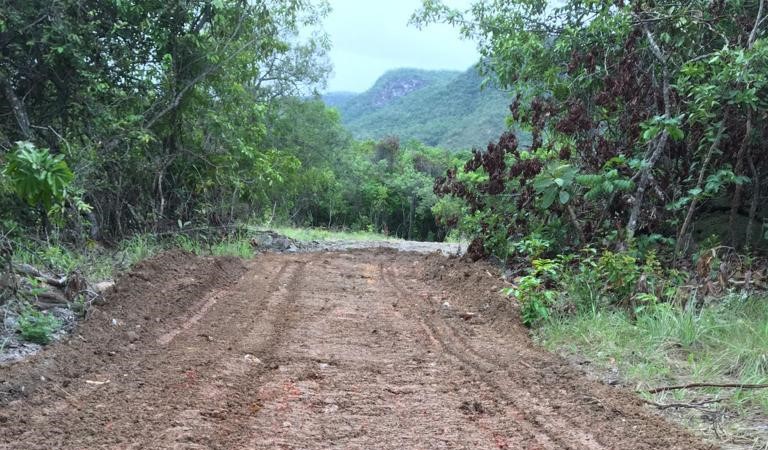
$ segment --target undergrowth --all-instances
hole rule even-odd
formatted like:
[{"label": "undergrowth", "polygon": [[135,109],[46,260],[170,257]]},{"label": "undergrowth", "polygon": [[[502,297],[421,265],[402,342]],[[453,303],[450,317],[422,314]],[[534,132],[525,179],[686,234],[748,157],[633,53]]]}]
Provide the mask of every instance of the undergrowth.
[{"label": "undergrowth", "polygon": [[[636,315],[617,309],[586,311],[569,316],[554,316],[543,322],[534,332],[536,339],[548,349],[586,357],[602,369],[616,369],[641,391],[646,388],[670,384],[700,382],[758,384],[768,383],[768,298],[755,296],[749,297],[731,296],[721,303],[706,306],[697,311],[692,307],[683,308],[668,304],[660,304],[647,308]],[[739,407],[757,406],[768,414],[768,390],[722,390],[714,388],[695,392],[729,397],[729,404]]]},{"label": "undergrowth", "polygon": [[54,333],[61,327],[61,322],[53,316],[35,309],[27,305],[22,309],[18,319],[18,325],[22,338],[27,341],[39,344],[46,344],[51,341]]},{"label": "undergrowth", "polygon": [[[546,244],[530,238],[517,243],[514,252],[531,265],[504,291],[520,304],[523,323],[532,328],[535,339],[549,350],[589,359],[597,369],[614,373],[641,392],[652,387],[693,383],[738,384],[768,384],[768,297],[765,293],[747,294],[738,282],[749,272],[756,281],[761,271],[752,260],[706,249],[694,258],[696,269],[688,271],[676,270],[661,262],[655,252],[638,250],[614,251],[586,248],[580,254],[550,255]],[[723,406],[743,411],[756,410],[768,414],[768,389],[747,390],[708,388],[661,393],[652,400],[664,402],[670,396],[677,400],[705,395],[721,399]]]},{"label": "undergrowth", "polygon": [[18,238],[13,241],[13,258],[16,263],[24,263],[56,273],[68,273],[78,269],[90,282],[112,278],[118,273],[128,269],[136,263],[165,250],[177,248],[202,256],[230,256],[248,259],[255,255],[250,242],[254,231],[263,231],[268,229],[298,241],[331,241],[338,240],[357,241],[379,241],[393,238],[372,232],[335,231],[316,228],[273,227],[252,226],[243,225],[238,231],[226,236],[212,237],[203,234],[183,233],[168,235],[138,234],[120,242],[113,247],[107,248],[95,243],[88,243],[80,248],[57,243],[54,238],[49,242]]}]

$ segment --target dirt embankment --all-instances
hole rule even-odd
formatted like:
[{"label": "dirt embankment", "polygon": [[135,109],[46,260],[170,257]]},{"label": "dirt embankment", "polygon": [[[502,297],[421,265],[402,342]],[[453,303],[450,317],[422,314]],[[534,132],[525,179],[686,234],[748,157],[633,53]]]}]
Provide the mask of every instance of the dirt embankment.
[{"label": "dirt embankment", "polygon": [[519,323],[513,306],[497,294],[502,283],[482,264],[471,265],[441,256],[398,253],[392,249],[285,255],[266,253],[247,263],[232,259],[199,258],[179,252],[165,254],[137,266],[67,342],[58,343],[29,361],[0,369],[0,448],[52,448],[297,449],[320,448],[359,449],[446,448],[490,449],[704,449],[710,447],[651,413],[629,392],[592,382],[564,361],[535,347]]}]

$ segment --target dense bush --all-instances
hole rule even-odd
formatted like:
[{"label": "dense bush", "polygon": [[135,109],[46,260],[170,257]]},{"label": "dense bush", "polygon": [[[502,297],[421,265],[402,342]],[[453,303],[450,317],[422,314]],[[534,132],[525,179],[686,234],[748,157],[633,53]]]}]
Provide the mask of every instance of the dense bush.
[{"label": "dense bush", "polygon": [[[672,258],[695,252],[700,231],[720,233],[721,242],[737,248],[766,247],[759,225],[764,219],[765,173],[768,168],[765,147],[768,120],[768,42],[765,38],[767,12],[763,1],[708,2],[568,1],[551,7],[544,1],[478,2],[468,11],[457,11],[430,0],[414,19],[419,22],[442,21],[459,25],[464,34],[479,39],[485,70],[503,86],[518,91],[511,108],[513,118],[532,134],[532,145],[522,145],[516,134],[508,133],[482,151],[477,151],[461,170],[450,172],[435,185],[437,194],[463,199],[462,226],[477,239],[475,249],[507,258],[511,245],[525,235],[540,234],[552,242],[554,250],[567,251],[593,245],[622,249],[643,246],[650,240],[674,244],[669,248]],[[713,231],[699,225],[697,219],[715,214],[727,225]]]},{"label": "dense bush", "polygon": [[[323,35],[312,31],[328,10],[326,2],[295,2],[220,0],[196,0],[187,2],[66,0],[62,1],[4,2],[0,9],[0,40],[4,52],[0,65],[0,114],[9,119],[0,123],[0,162],[8,165],[9,177],[25,200],[37,204],[59,193],[59,176],[28,184],[18,177],[22,153],[13,150],[15,141],[29,141],[39,149],[50,148],[50,161],[70,167],[75,176],[67,190],[80,193],[93,210],[90,214],[69,216],[70,222],[89,222],[93,238],[118,238],[136,231],[173,229],[177,224],[192,221],[221,225],[253,212],[260,195],[296,162],[281,150],[265,144],[267,117],[279,97],[307,94],[324,83],[329,67],[326,57],[327,41]],[[17,209],[16,220],[28,226],[40,219]],[[38,192],[46,186],[58,186],[55,192]],[[299,38],[299,27],[307,32]]]}]

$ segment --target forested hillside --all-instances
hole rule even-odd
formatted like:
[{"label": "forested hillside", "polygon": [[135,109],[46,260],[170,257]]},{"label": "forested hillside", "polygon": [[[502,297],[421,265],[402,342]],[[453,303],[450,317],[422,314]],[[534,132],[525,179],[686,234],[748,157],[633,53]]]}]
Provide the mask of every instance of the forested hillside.
[{"label": "forested hillside", "polygon": [[474,67],[464,72],[423,71],[407,69],[394,70],[385,74],[367,91],[353,97],[332,93],[322,96],[327,105],[338,108],[345,126],[357,139],[380,139],[387,136],[398,136],[402,141],[417,140],[428,145],[455,150],[483,147],[506,129],[505,121],[508,114],[510,95],[496,88],[492,83],[482,88],[483,79]]}]

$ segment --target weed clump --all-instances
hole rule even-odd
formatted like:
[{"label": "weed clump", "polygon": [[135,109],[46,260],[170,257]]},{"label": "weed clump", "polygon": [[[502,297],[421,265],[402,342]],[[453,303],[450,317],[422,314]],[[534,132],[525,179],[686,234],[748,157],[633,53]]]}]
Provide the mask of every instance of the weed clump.
[{"label": "weed clump", "polygon": [[23,339],[27,341],[43,345],[50,343],[54,334],[62,325],[60,321],[53,316],[35,309],[31,305],[26,305],[21,311],[18,320],[18,329]]}]

